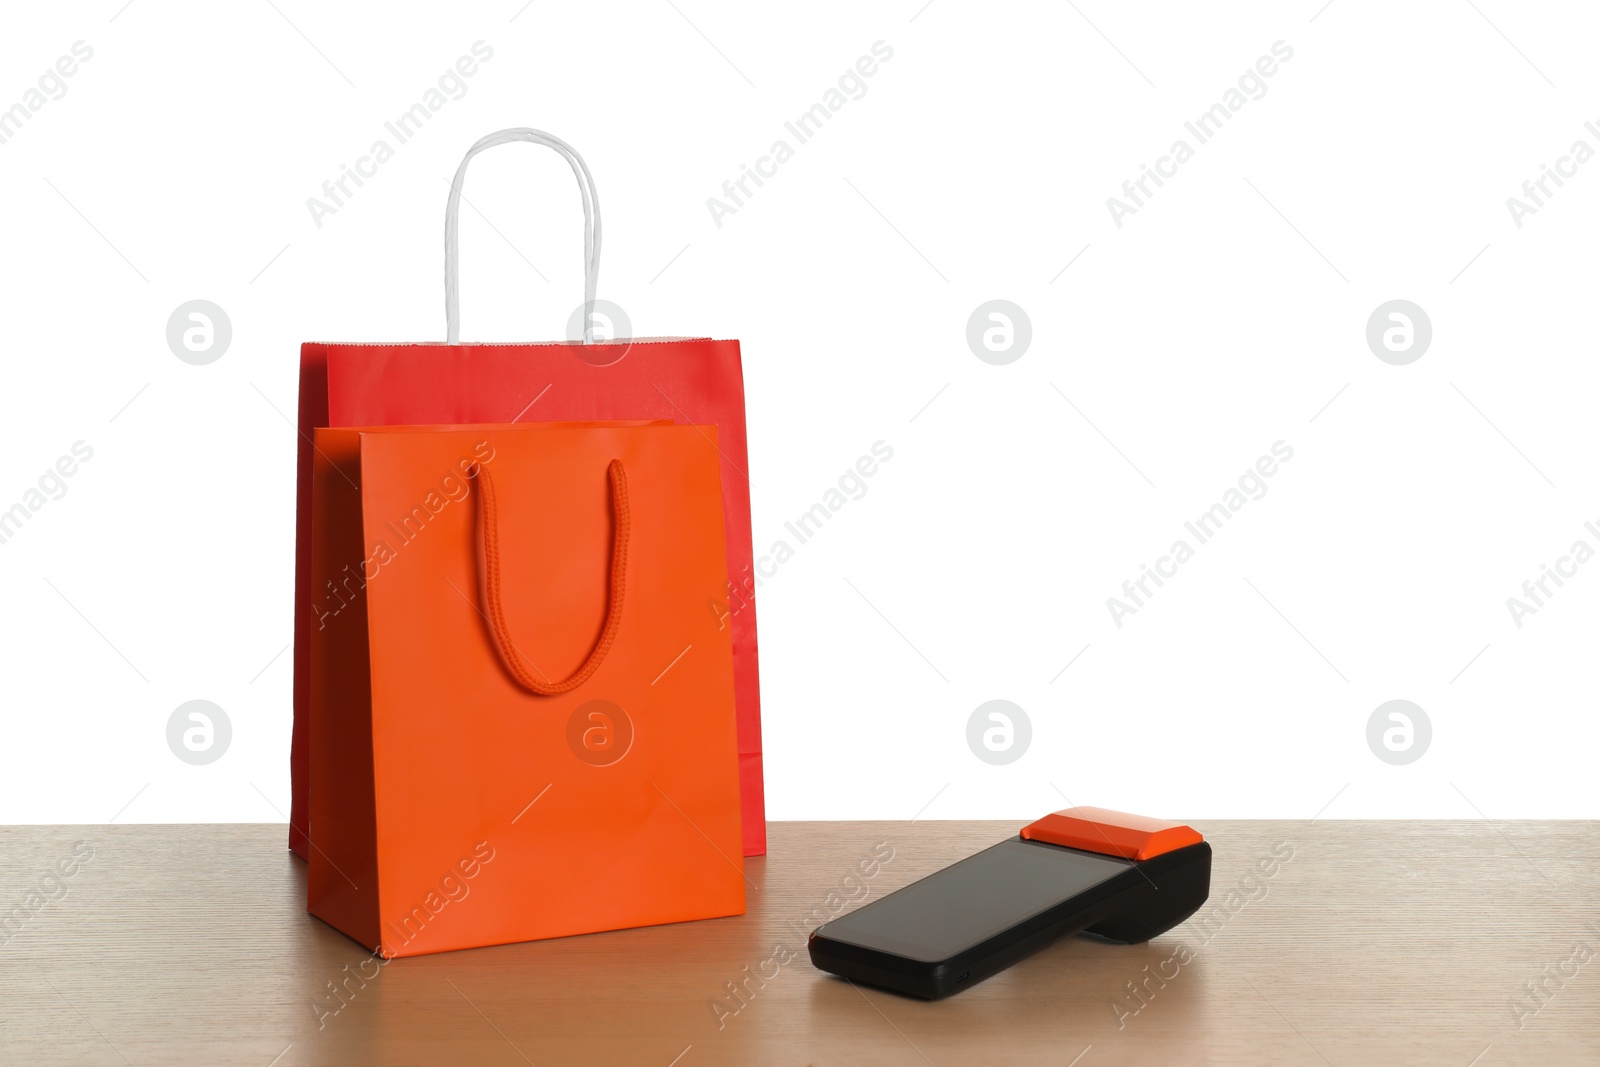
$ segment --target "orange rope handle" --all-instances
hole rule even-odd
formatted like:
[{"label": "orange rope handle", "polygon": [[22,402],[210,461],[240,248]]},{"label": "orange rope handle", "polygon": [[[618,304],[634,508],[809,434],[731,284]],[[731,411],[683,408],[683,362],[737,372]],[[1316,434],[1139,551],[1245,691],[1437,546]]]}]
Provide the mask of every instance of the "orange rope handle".
[{"label": "orange rope handle", "polygon": [[502,661],[517,683],[534,694],[549,696],[569,692],[586,682],[598,669],[615,640],[621,619],[631,521],[626,475],[622,462],[613,458],[607,470],[611,491],[614,527],[607,613],[602,633],[583,664],[570,677],[553,683],[529,664],[511,640],[501,598],[500,555],[495,488],[488,471],[478,463],[467,474],[479,484],[477,515],[481,548],[482,580],[490,633]]}]

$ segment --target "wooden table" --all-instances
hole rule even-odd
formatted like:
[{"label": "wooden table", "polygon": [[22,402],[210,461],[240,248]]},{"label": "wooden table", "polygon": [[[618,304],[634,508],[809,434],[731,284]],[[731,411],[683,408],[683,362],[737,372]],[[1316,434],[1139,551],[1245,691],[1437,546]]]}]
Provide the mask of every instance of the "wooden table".
[{"label": "wooden table", "polygon": [[[283,825],[25,827],[0,829],[0,1062],[31,1065],[606,1064],[693,1067],[709,1064],[1078,1064],[1435,1064],[1447,1067],[1600,1063],[1600,957],[1600,851],[1600,824],[1575,822],[1199,822],[1216,851],[1209,925],[1193,921],[1142,947],[1073,937],[948,1001],[925,1003],[855,986],[814,971],[804,954],[804,933],[845,898],[875,898],[1017,830],[1014,822],[773,823],[770,855],[746,865],[755,886],[747,916],[398,960],[379,967],[365,950],[304,912],[304,865],[284,851]],[[849,872],[883,842],[894,852],[872,880],[851,881]],[[1293,853],[1268,879],[1249,873],[1276,849]],[[72,862],[75,842],[92,845],[92,860]],[[348,981],[342,1003],[331,984],[365,972],[373,977]]]}]

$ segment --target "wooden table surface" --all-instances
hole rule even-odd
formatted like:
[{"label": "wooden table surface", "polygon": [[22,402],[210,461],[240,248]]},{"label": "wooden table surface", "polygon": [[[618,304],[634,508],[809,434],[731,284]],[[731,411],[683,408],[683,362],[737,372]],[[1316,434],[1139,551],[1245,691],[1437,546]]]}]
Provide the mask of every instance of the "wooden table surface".
[{"label": "wooden table surface", "polygon": [[[1016,831],[1015,822],[773,823],[770,856],[746,864],[753,891],[747,916],[374,963],[367,951],[304,912],[305,866],[285,851],[283,825],[12,827],[0,831],[0,1063],[33,1065],[604,1064],[693,1067],[709,1064],[1077,1064],[1434,1064],[1448,1067],[1600,1063],[1600,823],[1581,822],[1197,822],[1215,849],[1211,902],[1196,919],[1142,947],[1072,937],[956,997],[931,1004],[858,987],[815,971],[805,955],[805,933],[833,908],[877,897]],[[851,880],[859,860],[893,849],[874,878]],[[1250,873],[1275,852],[1293,854],[1270,878]]]}]

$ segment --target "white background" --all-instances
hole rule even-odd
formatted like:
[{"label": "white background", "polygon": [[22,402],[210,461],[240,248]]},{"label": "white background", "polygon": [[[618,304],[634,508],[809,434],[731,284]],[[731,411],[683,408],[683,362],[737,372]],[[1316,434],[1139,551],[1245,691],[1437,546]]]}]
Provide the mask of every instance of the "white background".
[{"label": "white background", "polygon": [[[95,454],[0,552],[4,717],[0,818],[7,822],[272,821],[288,810],[295,430],[299,343],[442,338],[441,229],[448,174],[482,133],[522,124],[552,131],[583,152],[598,179],[606,228],[600,294],[628,309],[637,333],[736,336],[744,346],[757,555],[880,439],[895,456],[759,593],[769,814],[774,818],[1033,817],[1071,802],[1203,817],[1595,817],[1597,562],[1516,627],[1505,602],[1598,522],[1594,248],[1600,161],[1588,164],[1519,229],[1505,203],[1600,119],[1593,11],[1501,2],[1166,5],[735,3],[344,5],[107,1],[11,9],[0,45],[0,107],[10,107],[80,39],[94,55],[0,150],[5,330],[0,509],[15,503],[79,439]],[[465,338],[558,338],[581,292],[579,206],[567,167],[550,152],[516,145],[475,162],[463,218]],[[1295,457],[1121,629],[1105,603],[1281,439]],[[466,87],[319,229],[305,205],[481,39],[495,51]],[[1294,56],[1139,212],[1115,226],[1105,201],[1161,154],[1280,39]],[[880,40],[894,56],[745,206],[716,226],[706,204]],[[169,314],[196,297],[221,304],[234,325],[231,349],[207,367],[180,363],[164,339]],[[966,746],[967,717],[989,699],[1014,700],[1033,721],[1032,748],[1007,767],[981,763]],[[1364,340],[1372,310],[1396,297],[1417,302],[1433,321],[1432,347],[1410,366],[1381,363]],[[1032,318],[1032,346],[1010,366],[984,364],[966,346],[968,315],[994,297],[1017,302]],[[1407,767],[1380,762],[1365,741],[1372,709],[1395,697],[1416,701],[1433,722],[1432,747]],[[220,761],[193,768],[167,750],[167,716],[196,697],[226,709],[234,741]]]}]

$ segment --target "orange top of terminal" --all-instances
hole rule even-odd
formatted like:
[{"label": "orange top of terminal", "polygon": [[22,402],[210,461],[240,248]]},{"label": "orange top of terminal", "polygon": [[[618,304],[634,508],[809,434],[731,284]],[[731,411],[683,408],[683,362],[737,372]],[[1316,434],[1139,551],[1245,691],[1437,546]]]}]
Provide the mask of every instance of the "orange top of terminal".
[{"label": "orange top of terminal", "polygon": [[1203,838],[1199,832],[1184,824],[1091,807],[1073,807],[1049,814],[1022,829],[1021,838],[1107,855],[1141,861],[1202,842]]}]

